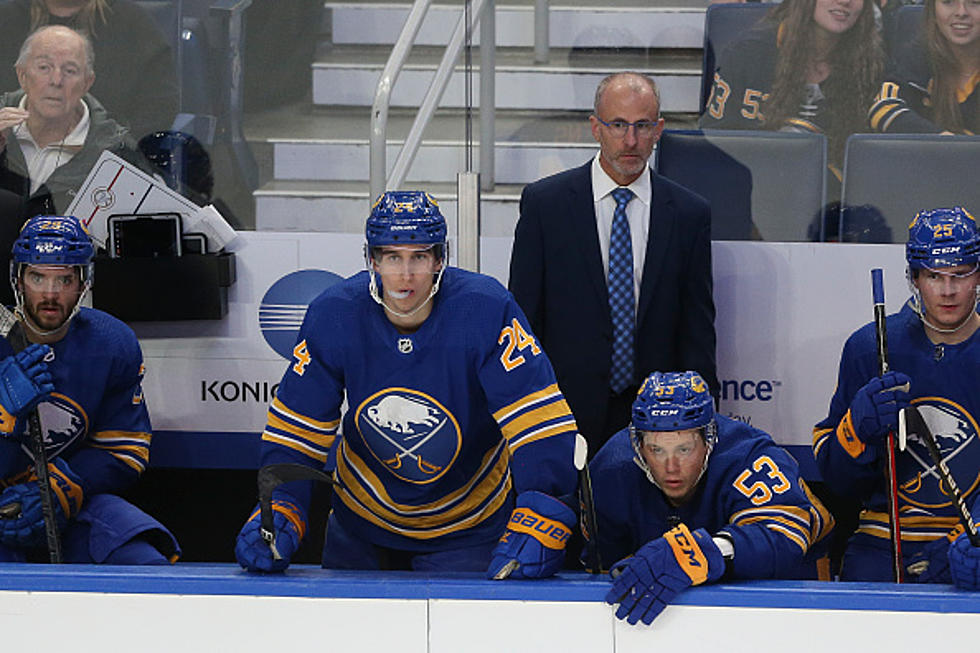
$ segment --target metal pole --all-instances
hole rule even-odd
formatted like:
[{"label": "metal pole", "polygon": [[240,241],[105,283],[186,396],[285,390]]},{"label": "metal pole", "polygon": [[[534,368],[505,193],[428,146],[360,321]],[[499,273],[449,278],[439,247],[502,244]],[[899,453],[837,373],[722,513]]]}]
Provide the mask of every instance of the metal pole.
[{"label": "metal pole", "polygon": [[412,6],[403,28],[378,81],[372,110],[369,147],[370,193],[369,202],[373,202],[387,187],[386,142],[386,132],[391,93],[394,85],[415,40],[431,0],[416,0]]},{"label": "metal pole", "polygon": [[480,188],[479,173],[471,172],[462,172],[457,174],[457,223],[456,266],[460,268],[478,272],[480,268],[480,249],[479,244],[480,222]]},{"label": "metal pole", "polygon": [[486,0],[486,6],[482,14],[480,29],[480,53],[481,57],[480,70],[480,163],[479,168],[481,179],[480,188],[484,191],[493,191],[495,183],[495,0]]},{"label": "metal pole", "polygon": [[547,63],[549,59],[549,11],[548,0],[535,0],[534,17],[534,62],[540,64]]}]

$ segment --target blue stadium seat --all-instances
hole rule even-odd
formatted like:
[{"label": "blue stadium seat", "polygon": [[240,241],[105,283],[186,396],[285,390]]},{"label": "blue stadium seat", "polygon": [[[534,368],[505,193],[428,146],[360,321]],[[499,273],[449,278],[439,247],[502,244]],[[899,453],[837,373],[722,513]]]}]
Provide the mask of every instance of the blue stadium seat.
[{"label": "blue stadium seat", "polygon": [[919,36],[924,15],[924,6],[920,4],[908,4],[899,8],[884,21],[883,30],[884,43],[889,56],[894,56],[901,47],[914,41]]},{"label": "blue stadium seat", "polygon": [[699,114],[704,112],[713,82],[716,58],[728,43],[758,22],[775,3],[763,2],[750,2],[748,3],[728,3],[712,4],[707,7],[705,17],[702,68],[702,82]]},{"label": "blue stadium seat", "polygon": [[823,227],[827,162],[826,139],[823,135],[760,131],[710,130],[675,131],[665,130],[657,146],[655,170],[708,199],[712,206],[712,240],[812,241],[824,239]]},{"label": "blue stadium seat", "polygon": [[980,216],[980,186],[977,182],[977,163],[980,159],[980,136],[950,136],[907,134],[860,134],[848,138],[845,154],[840,232],[843,240],[854,242],[901,243],[906,241],[908,224],[919,210],[958,205],[965,207],[975,216]]}]

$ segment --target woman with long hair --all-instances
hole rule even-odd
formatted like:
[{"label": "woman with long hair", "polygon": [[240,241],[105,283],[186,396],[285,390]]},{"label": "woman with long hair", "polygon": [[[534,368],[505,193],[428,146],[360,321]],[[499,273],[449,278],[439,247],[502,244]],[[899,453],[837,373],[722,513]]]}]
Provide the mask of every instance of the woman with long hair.
[{"label": "woman with long hair", "polygon": [[773,8],[757,26],[732,43],[721,53],[716,68],[712,93],[700,124],[707,128],[754,129],[809,131],[827,134],[831,165],[841,165],[847,135],[866,130],[865,116],[878,88],[884,66],[881,38],[876,28],[872,0],[786,0]]},{"label": "woman with long hair", "polygon": [[925,0],[922,29],[918,38],[899,51],[889,66],[878,96],[868,115],[871,128],[877,132],[917,133],[980,134],[980,0]]}]

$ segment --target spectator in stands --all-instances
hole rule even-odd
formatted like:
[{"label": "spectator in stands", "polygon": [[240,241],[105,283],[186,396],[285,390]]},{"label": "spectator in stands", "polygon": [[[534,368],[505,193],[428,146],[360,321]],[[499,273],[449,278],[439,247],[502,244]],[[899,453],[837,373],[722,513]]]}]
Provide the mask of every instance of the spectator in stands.
[{"label": "spectator in stands", "polygon": [[714,77],[714,85],[701,124],[707,128],[762,129],[819,132],[827,134],[831,164],[840,171],[847,135],[865,130],[865,116],[881,80],[884,57],[871,0],[786,0],[772,9],[757,27],[729,45],[720,55]]},{"label": "spectator in stands", "polygon": [[879,95],[868,113],[871,129],[878,132],[911,133],[980,134],[980,12],[980,4],[975,0],[926,0],[922,29],[919,38],[899,49],[893,61],[889,63]]},{"label": "spectator in stands", "polygon": [[12,70],[18,54],[17,49],[30,33],[45,25],[64,25],[86,34],[92,42],[98,63],[97,78],[91,90],[115,120],[127,126],[137,139],[147,133],[171,127],[179,107],[179,93],[174,54],[169,43],[147,11],[131,0],[10,0],[0,4],[0,23],[3,27],[3,37],[0,41],[0,91],[16,89],[18,80]]},{"label": "spectator in stands", "polygon": [[642,379],[652,371],[696,370],[717,394],[710,236],[711,211],[704,198],[651,171],[647,161],[663,129],[659,93],[653,79],[631,71],[611,74],[598,85],[590,124],[600,152],[583,165],[529,184],[522,194],[510,266],[509,286],[554,366],[556,376],[593,454],[608,438],[629,423],[632,402]]},{"label": "spectator in stands", "polygon": [[23,197],[26,203],[20,220],[36,215],[63,213],[102,152],[109,150],[146,169],[150,167],[141,156],[127,130],[109,117],[100,103],[87,93],[95,79],[92,45],[84,35],[64,26],[47,26],[36,31],[25,40],[16,64],[21,90],[0,95],[0,187]]},{"label": "spectator in stands", "polygon": [[[131,328],[104,312],[81,306],[92,283],[92,242],[75,217],[37,216],[27,223],[13,247],[10,281],[17,296],[15,325],[0,340],[0,496],[0,562],[45,561],[60,542],[64,563],[165,564],[178,558],[180,550],[173,536],[162,524],[117,495],[133,486],[148,464],[152,430],[142,390],[143,362],[139,344]],[[52,513],[44,508],[32,452],[39,438],[46,450]],[[40,432],[25,424],[36,407]]]}]

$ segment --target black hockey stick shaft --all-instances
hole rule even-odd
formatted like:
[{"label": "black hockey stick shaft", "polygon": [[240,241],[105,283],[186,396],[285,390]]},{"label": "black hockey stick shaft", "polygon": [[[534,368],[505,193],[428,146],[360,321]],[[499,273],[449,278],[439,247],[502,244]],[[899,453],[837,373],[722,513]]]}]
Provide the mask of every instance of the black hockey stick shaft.
[{"label": "black hockey stick shaft", "polygon": [[582,511],[582,516],[587,552],[587,570],[593,574],[601,574],[603,570],[599,551],[596,514],[593,500],[590,471],[587,464],[579,472],[580,496],[580,507]]},{"label": "black hockey stick shaft", "polygon": [[[42,512],[45,524],[46,539],[50,562],[56,564],[63,562],[60,538],[55,513],[48,469],[47,455],[37,409],[32,409],[27,416],[27,430],[41,502]],[[21,351],[28,345],[21,325],[15,315],[0,303],[0,334],[7,339],[16,354]]]},{"label": "black hockey stick shaft", "polygon": [[581,434],[577,434],[574,462],[578,470],[579,482],[579,496],[581,516],[585,540],[587,560],[587,569],[591,574],[602,574],[602,564],[599,549],[597,520],[588,461],[588,443]]},{"label": "black hockey stick shaft", "polygon": [[274,517],[272,506],[272,493],[280,485],[287,482],[303,480],[313,480],[327,483],[332,486],[337,484],[333,477],[324,472],[317,469],[296,463],[278,463],[264,466],[258,470],[257,480],[260,508],[260,533],[262,537],[268,544],[275,560],[282,559],[275,545]]},{"label": "black hockey stick shaft", "polygon": [[[904,570],[902,560],[901,533],[898,498],[898,488],[894,432],[890,431],[886,439],[886,467],[885,471],[888,489],[888,513],[890,526],[893,575],[896,583],[904,583]],[[875,326],[879,372],[883,377],[889,370],[886,323],[882,268],[871,269]]]},{"label": "black hockey stick shaft", "polygon": [[907,430],[916,433],[924,443],[935,465],[941,480],[946,486],[957,510],[959,519],[972,546],[980,547],[980,536],[965,499],[943,457],[934,435],[915,405],[904,409],[904,414]]}]

